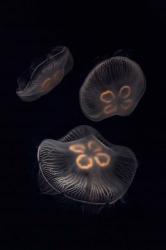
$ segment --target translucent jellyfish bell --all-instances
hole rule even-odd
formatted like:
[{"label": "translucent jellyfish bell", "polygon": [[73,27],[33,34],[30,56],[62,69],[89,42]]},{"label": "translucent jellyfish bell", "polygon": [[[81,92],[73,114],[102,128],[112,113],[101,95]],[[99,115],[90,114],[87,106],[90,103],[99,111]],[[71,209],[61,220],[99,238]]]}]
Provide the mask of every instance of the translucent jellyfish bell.
[{"label": "translucent jellyfish bell", "polygon": [[124,116],[128,115],[133,112],[144,93],[146,87],[146,83],[144,75],[142,70],[138,64],[130,59],[126,57],[119,56],[115,56],[100,63],[89,73],[84,82],[80,90],[80,104],[83,111],[86,116],[91,120],[96,121],[100,121],[107,118],[115,115]]},{"label": "translucent jellyfish bell", "polygon": [[137,167],[137,161],[133,152],[128,148],[111,144],[104,139],[96,130],[86,125],[77,127],[71,131],[64,137],[58,141],[47,139],[40,144],[38,150],[39,174],[39,184],[42,193],[55,195],[59,193],[70,199],[91,204],[110,204],[115,202],[123,196],[128,189],[135,175]]},{"label": "translucent jellyfish bell", "polygon": [[67,73],[72,70],[73,64],[73,58],[68,48],[64,46],[59,46],[57,47],[56,47],[48,53],[45,57],[41,59],[36,63],[32,65],[29,69],[22,74],[20,78],[18,78],[18,86],[19,86],[16,92],[19,97],[24,101],[30,102],[38,99],[44,95],[48,93],[59,84]]}]

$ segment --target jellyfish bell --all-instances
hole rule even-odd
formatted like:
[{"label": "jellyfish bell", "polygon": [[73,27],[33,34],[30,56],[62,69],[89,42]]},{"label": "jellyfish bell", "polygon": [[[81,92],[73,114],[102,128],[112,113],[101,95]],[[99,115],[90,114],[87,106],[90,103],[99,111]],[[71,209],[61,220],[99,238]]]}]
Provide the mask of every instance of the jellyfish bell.
[{"label": "jellyfish bell", "polygon": [[146,82],[144,74],[142,70],[138,64],[132,60],[126,57],[116,56],[109,59],[105,60],[100,63],[89,73],[84,82],[80,90],[80,102],[81,108],[83,112],[90,120],[95,121],[100,121],[109,117],[116,115],[122,116],[126,116],[132,113],[138,104],[143,95],[145,91],[146,86]]},{"label": "jellyfish bell", "polygon": [[95,205],[113,204],[125,194],[131,184],[137,169],[137,161],[134,153],[128,147],[114,145],[105,140],[96,130],[89,126],[84,125],[75,128],[69,132],[66,136],[57,141],[50,139],[43,140],[39,146],[38,151],[39,173],[39,184],[41,192],[45,194],[49,194],[53,195],[60,194],[69,199],[83,203]]},{"label": "jellyfish bell", "polygon": [[19,97],[24,101],[30,102],[36,100],[50,92],[53,89],[60,83],[65,76],[67,74],[71,71],[74,62],[71,53],[67,47],[63,46],[58,46],[53,49],[44,57],[36,62],[18,78],[18,88],[16,92]]}]

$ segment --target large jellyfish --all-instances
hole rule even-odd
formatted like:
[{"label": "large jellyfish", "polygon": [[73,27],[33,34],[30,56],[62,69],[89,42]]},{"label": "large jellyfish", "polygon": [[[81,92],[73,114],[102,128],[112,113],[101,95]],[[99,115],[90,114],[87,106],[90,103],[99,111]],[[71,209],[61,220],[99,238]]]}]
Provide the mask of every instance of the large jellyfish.
[{"label": "large jellyfish", "polygon": [[126,116],[132,113],[135,108],[143,95],[146,87],[146,83],[144,75],[142,70],[138,64],[130,59],[126,57],[119,56],[115,56],[100,63],[89,73],[84,82],[80,90],[80,101],[81,107],[85,115],[91,120],[96,121],[100,121],[109,117],[116,115],[122,116]]},{"label": "large jellyfish", "polygon": [[134,153],[129,148],[111,144],[102,137],[96,130],[91,127],[86,125],[76,127],[72,130],[64,137],[58,141],[50,139],[47,139],[41,142],[38,149],[39,175],[39,184],[41,192],[45,194],[50,194],[52,195],[61,194],[70,199],[90,204],[110,204],[114,203],[124,195],[128,189],[135,175],[137,168],[137,161]]},{"label": "large jellyfish", "polygon": [[16,91],[17,95],[24,101],[30,102],[38,99],[44,95],[48,93],[61,82],[65,75],[72,69],[73,65],[73,58],[68,48],[64,46],[58,46],[53,49],[42,59],[36,64],[34,64],[18,78],[18,88]]}]

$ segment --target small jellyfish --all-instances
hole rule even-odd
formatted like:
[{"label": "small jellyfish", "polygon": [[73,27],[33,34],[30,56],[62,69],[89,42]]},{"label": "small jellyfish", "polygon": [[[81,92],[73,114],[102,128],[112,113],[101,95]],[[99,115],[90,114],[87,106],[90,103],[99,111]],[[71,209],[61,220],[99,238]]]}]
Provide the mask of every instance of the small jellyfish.
[{"label": "small jellyfish", "polygon": [[34,64],[18,78],[18,89],[16,90],[16,94],[24,101],[30,102],[38,99],[44,95],[48,93],[60,83],[66,74],[70,72],[73,66],[73,58],[68,48],[64,46],[57,46],[48,53],[44,58],[40,59],[39,58],[39,62]]},{"label": "small jellyfish", "polygon": [[146,81],[142,70],[138,64],[130,59],[126,57],[119,56],[115,56],[100,63],[89,73],[84,82],[80,90],[80,104],[83,112],[90,120],[95,121],[100,121],[107,118],[115,115],[124,116],[131,114],[136,107],[138,103],[143,95],[146,87]]},{"label": "small jellyfish", "polygon": [[135,175],[137,168],[137,161],[134,153],[129,148],[111,144],[102,137],[96,130],[89,126],[84,125],[76,127],[72,130],[64,137],[58,141],[50,139],[47,139],[41,142],[38,149],[39,175],[39,184],[41,192],[45,194],[55,195],[56,194],[62,194],[67,198],[84,203],[96,205],[101,203],[101,205],[114,203],[124,195],[128,189]]}]

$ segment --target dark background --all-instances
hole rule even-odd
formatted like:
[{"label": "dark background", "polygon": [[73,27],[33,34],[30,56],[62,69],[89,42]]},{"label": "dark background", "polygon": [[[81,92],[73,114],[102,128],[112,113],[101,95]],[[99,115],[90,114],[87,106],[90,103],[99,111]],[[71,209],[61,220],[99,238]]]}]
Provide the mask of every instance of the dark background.
[{"label": "dark background", "polygon": [[[142,249],[166,249],[166,180],[166,134],[165,130],[166,122],[165,102],[166,98],[166,4],[164,0],[152,1],[109,1],[109,4],[103,1],[76,3],[55,1],[51,5],[48,0],[43,3],[32,1],[10,1],[0,2],[0,68],[1,72],[0,85],[0,104],[1,116],[0,123],[1,131],[0,149],[1,155],[0,188],[0,249],[20,249],[24,250],[37,249],[59,249],[126,249],[133,250]],[[60,201],[51,197],[43,196],[39,193],[35,174],[37,168],[36,153],[39,143],[46,138],[52,138],[57,139],[64,135],[71,129],[82,124],[87,124],[96,128],[106,139],[115,144],[125,145],[131,148],[136,154],[140,165],[133,183],[124,199],[110,208],[106,207],[97,214],[82,211],[81,206]],[[78,92],[84,79],[92,67],[104,58],[110,56],[117,50],[131,48],[133,58],[142,66],[147,79],[147,87],[146,92],[136,109],[129,117],[113,117],[97,123],[87,120],[82,113],[79,105]],[[44,54],[51,48],[63,44],[69,47],[75,60],[75,65],[73,70],[56,89],[36,102],[24,103],[16,96],[17,78],[34,60]]]}]

